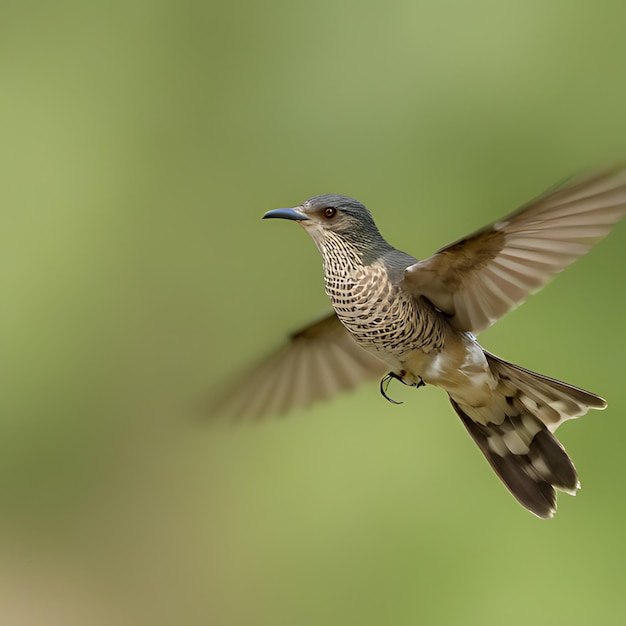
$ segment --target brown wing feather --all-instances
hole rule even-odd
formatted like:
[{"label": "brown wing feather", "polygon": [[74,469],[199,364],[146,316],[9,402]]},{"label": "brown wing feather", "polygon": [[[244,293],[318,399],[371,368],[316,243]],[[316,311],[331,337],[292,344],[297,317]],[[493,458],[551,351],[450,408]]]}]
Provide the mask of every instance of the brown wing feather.
[{"label": "brown wing feather", "polygon": [[286,413],[297,408],[305,407],[345,390],[353,389],[365,380],[382,376],[389,369],[384,363],[357,345],[334,313],[321,320],[291,335],[287,344],[259,363],[245,375],[238,376],[235,384],[218,400],[212,412],[218,415],[239,418],[255,418]]},{"label": "brown wing feather", "polygon": [[550,191],[506,217],[440,250],[432,256],[409,267],[405,273],[405,284],[417,296],[425,296],[438,308],[451,316],[451,324],[459,330],[480,332],[545,284],[551,277],[588,252],[591,247],[608,234],[614,224],[626,214],[626,169],[613,169],[582,178],[556,190]]}]

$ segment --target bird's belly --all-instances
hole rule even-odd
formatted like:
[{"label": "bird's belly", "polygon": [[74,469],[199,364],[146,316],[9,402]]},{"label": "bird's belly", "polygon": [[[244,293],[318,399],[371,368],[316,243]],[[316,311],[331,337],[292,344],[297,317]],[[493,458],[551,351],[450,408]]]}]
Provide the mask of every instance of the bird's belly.
[{"label": "bird's belly", "polygon": [[445,389],[451,396],[460,401],[479,407],[489,403],[497,382],[490,369],[482,347],[474,339],[467,336],[457,334],[449,338],[444,348],[436,354],[425,355],[414,352],[404,363],[404,368],[409,372],[418,373],[425,382]]},{"label": "bird's belly", "polygon": [[355,277],[330,280],[327,276],[326,289],[338,317],[357,343],[386,363],[392,371],[409,383],[425,382],[442,388],[456,398],[479,406],[489,400],[494,382],[482,349],[472,336],[453,331],[441,313],[426,300],[416,299],[384,277],[372,274],[375,268],[371,268],[369,273]]}]

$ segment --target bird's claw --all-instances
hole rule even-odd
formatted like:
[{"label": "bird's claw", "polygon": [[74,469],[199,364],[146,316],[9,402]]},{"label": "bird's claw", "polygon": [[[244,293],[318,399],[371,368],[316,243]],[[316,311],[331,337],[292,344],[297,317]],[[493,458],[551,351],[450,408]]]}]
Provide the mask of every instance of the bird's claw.
[{"label": "bird's claw", "polygon": [[390,372],[382,378],[380,384],[380,392],[383,397],[388,401],[393,404],[398,405],[404,403],[400,401],[397,401],[389,397],[386,393],[390,382],[394,378],[399,378],[392,372]]},{"label": "bird's claw", "polygon": [[420,376],[419,382],[413,383],[406,382],[402,376],[394,373],[395,372],[390,372],[382,378],[380,384],[380,393],[385,399],[391,403],[396,405],[403,404],[403,402],[394,400],[387,395],[387,391],[389,384],[392,379],[398,380],[407,386],[414,386],[417,388],[419,388],[426,385]]}]

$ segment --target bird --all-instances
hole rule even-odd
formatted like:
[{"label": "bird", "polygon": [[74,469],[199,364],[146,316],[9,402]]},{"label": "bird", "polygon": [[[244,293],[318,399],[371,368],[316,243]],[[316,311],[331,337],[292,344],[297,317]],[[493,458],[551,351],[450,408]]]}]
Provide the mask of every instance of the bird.
[{"label": "bird", "polygon": [[230,410],[256,417],[272,413],[283,413],[357,386],[364,380],[379,377],[381,395],[396,405],[388,392],[389,382],[394,379],[410,386],[434,385],[447,392],[452,407],[490,465],[518,502],[539,518],[552,518],[557,510],[557,490],[575,495],[580,486],[576,467],[553,432],[566,420],[584,415],[591,409],[604,409],[608,403],[599,395],[510,363],[484,349],[475,337],[599,242],[626,213],[626,168],[614,167],[579,176],[548,191],[512,213],[420,260],[392,246],[384,239],[365,205],[349,196],[330,194],[316,195],[295,207],[269,210],[262,217],[295,221],[311,236],[323,260],[325,290],[334,312],[292,334],[286,345],[250,371],[244,388],[230,398]]}]

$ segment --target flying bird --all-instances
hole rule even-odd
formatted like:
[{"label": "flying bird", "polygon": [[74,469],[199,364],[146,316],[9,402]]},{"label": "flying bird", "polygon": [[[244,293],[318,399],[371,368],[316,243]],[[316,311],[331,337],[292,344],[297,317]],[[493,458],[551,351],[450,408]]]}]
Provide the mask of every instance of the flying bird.
[{"label": "flying bird", "polygon": [[387,393],[390,379],[412,386],[433,385],[443,389],[460,419],[500,479],[521,504],[540,518],[550,518],[556,511],[556,489],[575,495],[580,486],[575,466],[553,432],[566,420],[586,414],[589,409],[605,409],[606,403],[601,396],[509,363],[482,348],[475,337],[605,237],[626,211],[626,169],[612,169],[579,178],[546,193],[511,214],[443,248],[421,261],[389,244],[380,233],[367,207],[351,197],[329,194],[316,196],[295,207],[268,211],[263,217],[295,220],[309,233],[323,258],[325,289],[335,312],[292,335],[287,345],[252,371],[244,387],[230,403],[230,412],[255,416],[286,412],[355,386],[367,378],[382,377],[379,390],[388,401],[395,402]]}]

